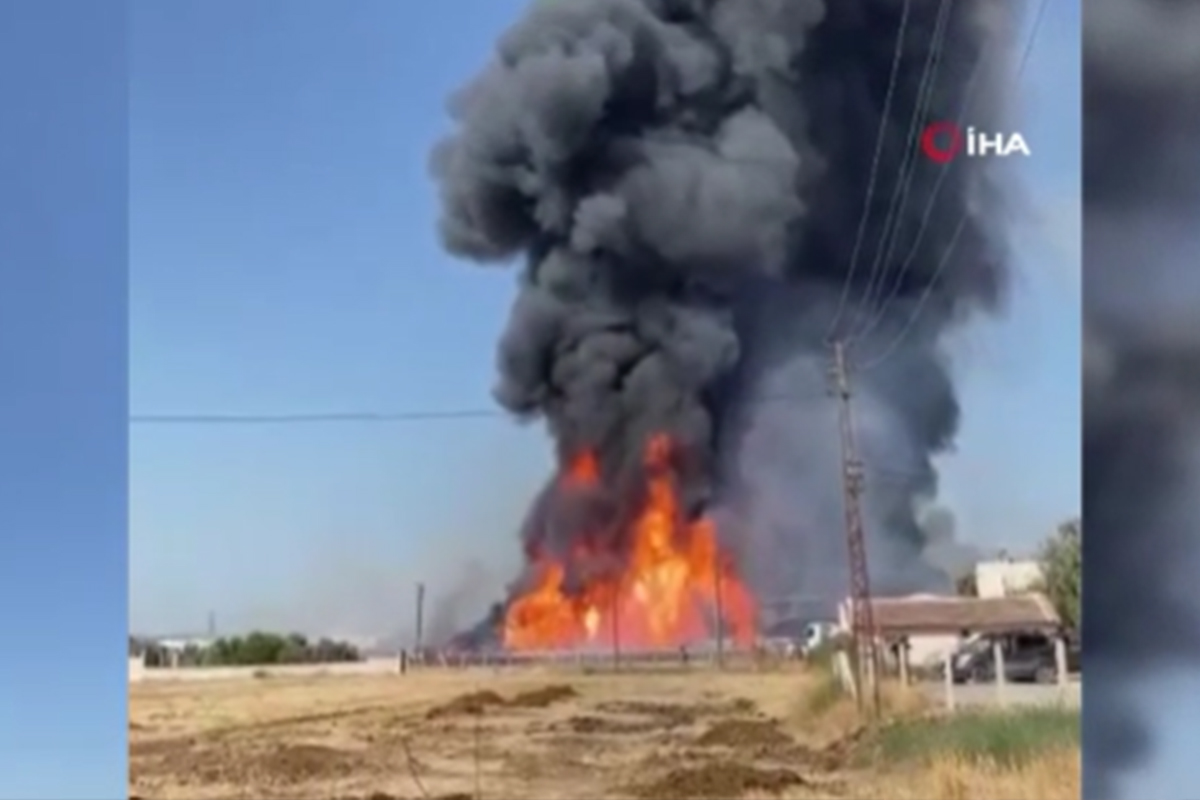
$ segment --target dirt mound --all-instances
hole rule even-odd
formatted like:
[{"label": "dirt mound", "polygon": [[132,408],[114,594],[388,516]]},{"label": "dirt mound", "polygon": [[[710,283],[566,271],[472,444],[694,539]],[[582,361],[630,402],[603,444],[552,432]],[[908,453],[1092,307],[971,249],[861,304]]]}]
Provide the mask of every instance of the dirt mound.
[{"label": "dirt mound", "polygon": [[359,753],[313,744],[277,744],[264,746],[249,742],[208,744],[197,741],[171,743],[163,742],[160,750],[150,759],[141,761],[138,766],[139,776],[170,776],[189,784],[229,783],[250,786],[262,783],[277,784],[301,784],[311,780],[341,779],[360,774],[364,761]]},{"label": "dirt mound", "polygon": [[519,693],[508,701],[508,705],[515,707],[530,708],[545,708],[553,704],[579,697],[579,693],[570,685],[558,684],[560,685],[548,685],[540,688]]},{"label": "dirt mound", "polygon": [[635,789],[635,795],[646,800],[726,800],[739,797],[749,792],[757,792],[777,794],[788,788],[805,784],[805,780],[794,771],[783,769],[762,769],[735,762],[710,762],[695,768],[679,768],[671,771],[655,782]]},{"label": "dirt mound", "polygon": [[717,715],[752,715],[761,713],[756,703],[746,698],[734,698],[726,702],[712,704],[708,707],[712,714]]},{"label": "dirt mound", "polygon": [[728,719],[714,724],[696,740],[696,744],[703,747],[720,746],[741,749],[746,748],[779,747],[793,745],[793,739],[779,729],[775,722],[762,720]]},{"label": "dirt mound", "polygon": [[451,716],[472,715],[482,714],[489,708],[493,708],[505,705],[505,699],[495,692],[487,689],[458,696],[446,703],[430,709],[426,714],[426,718],[432,720]]},{"label": "dirt mound", "polygon": [[556,684],[522,692],[507,700],[492,690],[483,690],[461,695],[444,704],[430,709],[426,714],[426,718],[430,720],[454,716],[473,715],[483,714],[489,708],[511,707],[516,708],[545,708],[553,704],[578,697],[578,693],[572,686]]},{"label": "dirt mound", "polygon": [[649,732],[661,727],[653,722],[639,721],[628,721],[596,716],[575,716],[566,720],[564,726],[575,734],[612,734],[625,735]]},{"label": "dirt mound", "polygon": [[613,714],[630,715],[655,718],[660,727],[674,727],[694,724],[703,710],[695,707],[675,704],[635,701],[614,701],[598,705],[597,710]]},{"label": "dirt mound", "polygon": [[818,765],[830,771],[834,771],[843,767],[855,758],[868,733],[868,728],[858,728],[850,733],[829,743],[816,752],[814,760]]},{"label": "dirt mound", "polygon": [[472,794],[467,793],[454,793],[443,795],[439,795],[428,798],[407,798],[382,792],[374,792],[368,795],[359,797],[347,797],[333,798],[333,800],[473,800]]},{"label": "dirt mound", "polygon": [[358,760],[346,752],[318,745],[295,744],[277,746],[256,757],[248,766],[250,772],[269,775],[273,779],[283,779],[293,783],[299,783],[307,780],[336,777],[345,777],[355,774],[359,766]]}]

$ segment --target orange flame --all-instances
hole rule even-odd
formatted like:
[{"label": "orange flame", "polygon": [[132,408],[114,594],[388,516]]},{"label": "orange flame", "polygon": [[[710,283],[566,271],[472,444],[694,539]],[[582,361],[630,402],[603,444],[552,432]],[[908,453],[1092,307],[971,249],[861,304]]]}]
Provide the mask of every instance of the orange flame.
[{"label": "orange flame", "polygon": [[[569,595],[564,589],[569,563],[592,556],[588,543],[579,544],[566,563],[544,558],[540,561],[538,583],[508,606],[502,636],[507,647],[517,650],[555,649],[614,644],[629,648],[679,646],[709,638],[709,619],[719,609],[728,634],[738,643],[750,643],[755,634],[756,603],[718,546],[715,525],[706,517],[690,523],[683,519],[670,465],[672,442],[664,435],[652,437],[644,451],[648,477],[644,504],[631,523],[631,546],[621,573],[585,579],[582,589]],[[601,478],[595,454],[586,451],[568,464],[561,478],[566,486],[594,486]]]}]

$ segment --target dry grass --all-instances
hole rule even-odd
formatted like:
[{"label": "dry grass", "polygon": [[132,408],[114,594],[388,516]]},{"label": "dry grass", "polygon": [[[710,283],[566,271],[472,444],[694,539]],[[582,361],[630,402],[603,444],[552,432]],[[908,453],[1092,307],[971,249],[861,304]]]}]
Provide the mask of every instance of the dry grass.
[{"label": "dry grass", "polygon": [[1081,796],[1081,754],[1079,748],[1062,747],[1051,750],[1029,762],[1014,766],[953,756],[936,758],[909,772],[891,776],[886,780],[866,781],[860,784],[862,791],[853,796],[862,800],[881,800],[885,798],[955,800],[1078,800]]},{"label": "dry grass", "polygon": [[525,669],[514,671],[434,671],[398,676],[337,676],[139,684],[130,687],[131,794],[165,800],[253,797],[301,800],[484,797],[490,800],[593,798],[781,798],[978,798],[982,800],[1054,800],[1079,797],[1079,750],[1051,742],[1013,759],[986,743],[972,751],[946,747],[938,723],[928,722],[922,694],[890,686],[884,692],[888,718],[911,723],[910,729],[890,728],[891,733],[863,733],[853,702],[831,693],[821,672],[782,668],[762,671],[658,670],[612,674]]}]

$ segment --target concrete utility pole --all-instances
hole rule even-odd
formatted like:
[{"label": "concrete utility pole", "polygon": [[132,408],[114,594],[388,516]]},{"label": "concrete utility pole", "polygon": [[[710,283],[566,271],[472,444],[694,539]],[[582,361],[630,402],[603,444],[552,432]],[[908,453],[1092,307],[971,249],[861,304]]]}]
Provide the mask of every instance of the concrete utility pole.
[{"label": "concrete utility pole", "polygon": [[878,656],[861,508],[861,497],[863,490],[863,467],[857,453],[852,415],[850,382],[843,341],[833,343],[832,379],[838,404],[844,497],[845,530],[848,546],[851,592],[852,631],[856,657],[854,671],[856,696],[860,710],[864,710],[866,690],[871,689],[874,714],[880,713],[879,660]]}]

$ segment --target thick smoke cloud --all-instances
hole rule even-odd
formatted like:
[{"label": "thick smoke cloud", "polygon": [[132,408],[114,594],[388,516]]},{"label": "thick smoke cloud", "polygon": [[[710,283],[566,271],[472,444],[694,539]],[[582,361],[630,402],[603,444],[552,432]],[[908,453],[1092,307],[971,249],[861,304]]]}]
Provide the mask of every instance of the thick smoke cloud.
[{"label": "thick smoke cloud", "polygon": [[[999,130],[1016,5],[976,0],[563,0],[536,4],[499,42],[493,61],[450,105],[457,131],[437,148],[432,162],[443,200],[442,235],[450,252],[484,263],[524,262],[517,299],[499,349],[499,402],[517,416],[545,419],[565,461],[587,446],[598,452],[604,488],[583,495],[546,488],[524,532],[530,549],[558,548],[582,529],[617,532],[640,481],[641,450],[650,433],[667,432],[680,444],[676,465],[689,508],[713,510],[759,592],[843,596],[845,584],[836,430],[826,389],[826,335],[846,290],[840,333],[862,333],[851,354],[861,363],[888,357],[856,378],[858,422],[864,458],[876,471],[868,506],[881,589],[929,588],[945,577],[920,560],[923,544],[916,510],[937,491],[931,457],[951,444],[960,417],[954,387],[938,346],[947,330],[974,312],[996,310],[1007,286],[1002,210],[997,187],[971,158],[942,167],[915,155],[915,133],[933,119],[960,119],[983,130]],[[855,271],[850,269],[873,172],[874,190]],[[893,79],[895,41],[903,30],[905,44]],[[887,121],[876,170],[876,136]]]},{"label": "thick smoke cloud", "polygon": [[1084,628],[1088,666],[1097,690],[1088,692],[1085,796],[1105,800],[1118,796],[1113,781],[1126,768],[1139,764],[1153,749],[1147,729],[1134,713],[1133,687],[1154,668],[1200,661],[1200,603],[1193,588],[1196,558],[1194,459],[1200,418],[1200,273],[1193,262],[1200,243],[1200,55],[1200,8],[1194,4],[1144,0],[1094,0],[1088,4],[1084,30],[1084,175],[1086,324],[1084,466],[1084,515],[1088,527],[1084,558],[1087,589]]}]

